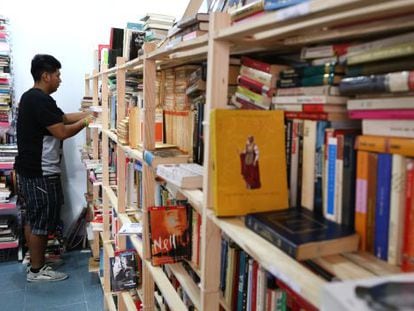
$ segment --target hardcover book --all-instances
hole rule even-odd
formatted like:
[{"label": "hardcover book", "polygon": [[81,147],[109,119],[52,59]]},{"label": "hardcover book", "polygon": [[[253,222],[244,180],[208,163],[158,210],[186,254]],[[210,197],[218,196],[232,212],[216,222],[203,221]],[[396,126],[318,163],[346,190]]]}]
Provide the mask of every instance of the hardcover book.
[{"label": "hardcover book", "polygon": [[151,261],[154,266],[170,263],[173,263],[182,260],[191,258],[191,239],[188,212],[186,206],[155,206],[148,209],[151,257]]},{"label": "hardcover book", "polygon": [[245,219],[246,226],[285,252],[292,257],[298,260],[310,259],[321,256],[331,255],[339,253],[356,251],[358,247],[359,237],[351,227],[343,226],[328,220],[304,208],[290,208],[277,211],[262,213],[248,214]]},{"label": "hardcover book", "polygon": [[284,124],[282,111],[236,110],[214,110],[211,115],[211,136],[213,169],[212,178],[214,193],[214,208],[217,216],[228,216],[243,215],[248,213],[281,209],[288,207],[288,197],[286,172]]}]

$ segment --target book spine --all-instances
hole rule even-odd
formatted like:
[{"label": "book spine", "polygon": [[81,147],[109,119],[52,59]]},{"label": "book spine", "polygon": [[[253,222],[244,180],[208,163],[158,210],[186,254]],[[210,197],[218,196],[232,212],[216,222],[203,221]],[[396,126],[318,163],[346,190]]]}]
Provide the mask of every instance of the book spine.
[{"label": "book spine", "polygon": [[270,72],[271,65],[267,63],[256,60],[245,56],[242,56],[241,59],[241,64],[267,73],[271,73]]},{"label": "book spine", "polygon": [[260,104],[265,105],[270,105],[271,99],[270,97],[264,96],[251,91],[245,87],[239,86],[237,88],[237,93],[241,94],[247,97],[251,100]]},{"label": "book spine", "polygon": [[337,137],[328,137],[327,140],[328,155],[327,156],[327,188],[326,193],[327,197],[326,202],[326,212],[325,217],[330,220],[336,222],[337,218],[337,212],[335,209],[335,189],[336,191],[335,183],[336,169],[337,147]]},{"label": "book spine", "polygon": [[389,228],[388,253],[388,263],[399,266],[401,263],[403,231],[404,218],[405,212],[403,208],[405,199],[405,186],[406,160],[403,156],[394,154],[392,157],[392,166],[391,189],[390,209]]},{"label": "book spine", "polygon": [[302,174],[302,195],[301,202],[302,206],[307,208],[312,211],[314,207],[314,178],[315,176],[314,171],[315,157],[316,135],[316,130],[317,122],[309,120],[304,120],[303,127],[303,159],[307,159],[303,161]]},{"label": "book spine", "polygon": [[261,83],[266,86],[270,88],[274,88],[275,87],[274,83],[275,79],[270,73],[268,73],[252,68],[242,65],[240,68],[240,75],[246,76]]},{"label": "book spine", "polygon": [[292,125],[291,152],[290,178],[289,183],[290,207],[296,207],[298,203],[297,197],[298,189],[298,177],[299,155],[299,129],[301,120],[294,119]]},{"label": "book spine", "polygon": [[246,227],[252,230],[264,238],[283,251],[290,256],[294,258],[296,257],[297,249],[296,245],[287,240],[276,232],[264,225],[259,221],[249,215],[246,215],[245,220]]},{"label": "book spine", "polygon": [[287,182],[289,186],[290,179],[290,175],[291,157],[291,151],[292,131],[292,126],[293,121],[291,120],[285,120],[285,155],[286,159],[287,177]]},{"label": "book spine", "polygon": [[375,153],[368,153],[368,178],[367,201],[367,234],[366,247],[368,252],[374,253],[374,247],[375,225],[376,201],[377,179],[377,169],[378,155]]},{"label": "book spine", "polygon": [[231,13],[230,12],[231,20],[233,21],[237,21],[247,17],[258,12],[263,11],[263,0],[258,0],[256,1],[251,3],[243,6]]},{"label": "book spine", "polygon": [[272,98],[272,103],[281,104],[304,104],[302,105],[311,104],[346,104],[348,98],[344,97],[337,97],[339,96],[331,97],[322,95],[320,96],[314,95],[316,96],[309,96],[303,95],[305,96],[276,96]]},{"label": "book spine", "polygon": [[355,211],[355,191],[356,169],[356,154],[354,148],[355,136],[351,134],[344,134],[343,161],[343,168],[342,197],[342,224],[352,227],[354,227]]},{"label": "book spine", "polygon": [[398,45],[372,50],[369,50],[365,52],[358,54],[352,56],[352,55],[347,58],[347,64],[352,65],[361,63],[370,62],[387,59],[401,57],[410,55],[414,54],[414,43],[410,42],[406,42]]},{"label": "book spine", "polygon": [[237,82],[239,85],[244,87],[252,91],[260,94],[266,96],[272,96],[273,91],[271,91],[269,87],[257,81],[246,76],[239,75],[237,78]]},{"label": "book spine", "polygon": [[335,174],[335,210],[337,213],[336,222],[341,223],[343,222],[342,207],[342,202],[343,192],[342,194],[343,186],[343,157],[344,139],[344,135],[340,133],[337,137],[337,155],[335,165],[336,165]]},{"label": "book spine", "polygon": [[303,87],[295,87],[291,88],[277,89],[277,96],[312,96],[316,95],[317,96],[324,95],[339,96],[339,91],[338,87],[327,85],[323,85],[325,86]]},{"label": "book spine", "polygon": [[404,231],[403,244],[402,265],[401,267],[403,272],[413,272],[414,270],[414,209],[414,159],[407,159],[406,164],[406,175],[405,200],[405,214]]},{"label": "book spine", "polygon": [[325,121],[318,121],[317,124],[316,134],[315,157],[314,195],[314,212],[321,215],[323,214],[323,180],[324,152],[325,133],[325,129],[329,127],[329,122]]},{"label": "book spine", "polygon": [[347,105],[348,110],[367,110],[374,109],[372,110],[383,109],[390,109],[391,106],[393,110],[394,109],[413,109],[412,101],[412,97],[393,97],[389,98],[372,98],[352,99],[348,100]]},{"label": "book spine", "polygon": [[362,131],[364,135],[378,135],[390,137],[414,138],[414,122],[410,120],[362,120]]},{"label": "book spine", "polygon": [[252,275],[252,279],[251,300],[251,306],[250,311],[256,311],[257,309],[257,299],[258,283],[259,283],[258,276],[258,262],[254,260],[253,261],[252,265],[253,265],[252,269],[253,269]]},{"label": "book spine", "polygon": [[389,219],[391,176],[392,156],[389,154],[379,154],[378,157],[377,182],[377,190],[375,214],[375,240],[374,244],[375,250],[375,255],[382,260],[387,260],[388,256],[388,241],[389,223]]},{"label": "book spine", "polygon": [[387,109],[382,110],[349,110],[348,113],[350,119],[364,119],[385,120],[414,120],[414,109],[401,109],[397,110]]},{"label": "book spine", "polygon": [[387,137],[379,136],[371,136],[363,135],[357,137],[355,148],[359,150],[363,150],[373,152],[378,152],[387,153],[398,154],[409,157],[414,157],[414,139],[398,138]]}]

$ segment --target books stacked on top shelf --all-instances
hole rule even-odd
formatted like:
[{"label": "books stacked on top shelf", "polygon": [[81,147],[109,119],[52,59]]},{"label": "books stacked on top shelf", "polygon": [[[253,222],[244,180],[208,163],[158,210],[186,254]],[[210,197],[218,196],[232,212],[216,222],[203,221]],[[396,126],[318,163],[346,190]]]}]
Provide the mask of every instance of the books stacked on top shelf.
[{"label": "books stacked on top shelf", "polygon": [[209,13],[203,13],[199,12],[194,15],[185,17],[176,23],[173,27],[169,29],[168,34],[168,40],[167,47],[171,48],[183,41],[188,41],[196,38],[207,33],[209,26]]},{"label": "books stacked on top shelf", "polygon": [[413,174],[414,168],[414,77],[412,56],[414,52],[414,32],[412,32],[350,46],[344,58],[347,62],[347,75],[339,85],[339,91],[349,97],[348,106],[350,119],[362,120],[362,135],[356,139],[357,158],[356,187],[355,228],[361,237],[360,249],[370,252],[379,258],[395,265],[401,265],[404,271],[414,271],[414,244],[412,243],[414,234],[414,206],[412,196],[414,188]]},{"label": "books stacked on top shelf", "polygon": [[[307,2],[307,0],[249,0],[245,1],[241,0],[234,0],[229,2],[227,10],[231,17],[232,23],[244,22],[258,17],[265,14],[266,12],[278,10],[290,7],[291,6],[297,5],[303,2]],[[302,11],[305,9],[299,6],[298,5],[297,11]],[[288,17],[289,15],[287,12],[286,14]]]},{"label": "books stacked on top shelf", "polygon": [[[12,108],[13,99],[13,87],[12,66],[11,45],[10,41],[9,24],[8,19],[0,16],[0,126],[4,128],[1,132],[6,132],[13,118],[14,112]],[[11,137],[10,138],[6,135],[2,134],[3,138],[2,137],[3,143],[10,141]]]},{"label": "books stacked on top shelf", "polygon": [[0,243],[3,242],[11,242],[17,240],[17,234],[16,234],[18,222],[16,217],[12,215],[1,215],[0,218]]},{"label": "books stacked on top shelf", "polygon": [[144,26],[144,22],[140,21],[135,22],[128,22],[126,28],[124,29],[123,50],[123,57],[128,61],[132,60],[138,57],[142,48],[144,42],[145,36]]},{"label": "books stacked on top shelf", "polygon": [[110,38],[108,54],[108,67],[110,68],[115,66],[117,57],[121,57],[123,56],[124,36],[124,30],[125,29],[112,27],[110,30]]},{"label": "books stacked on top shelf", "polygon": [[271,106],[272,97],[274,94],[279,74],[282,70],[286,70],[289,66],[273,64],[272,65],[258,60],[243,56],[241,59],[241,65],[239,74],[237,78],[238,85],[236,91],[232,99],[232,104],[241,109],[254,109],[269,110]]},{"label": "books stacked on top shelf", "polygon": [[152,13],[147,13],[145,17],[141,18],[141,21],[145,23],[143,29],[146,33],[145,37],[145,41],[153,41],[158,42],[165,39],[168,34],[168,30],[174,25],[175,17],[167,15]]},{"label": "books stacked on top shelf", "polygon": [[227,236],[223,236],[221,246],[220,290],[227,310],[316,310],[318,309],[290,288],[287,284],[276,278],[267,271],[255,260],[251,257]]},{"label": "books stacked on top shelf", "polygon": [[201,165],[194,163],[186,163],[182,164],[162,164],[158,165],[156,171],[158,176],[175,185],[181,188],[186,189],[193,189],[202,188],[203,178],[203,168]]},{"label": "books stacked on top shelf", "polygon": [[109,257],[110,265],[110,279],[111,291],[115,292],[120,291],[129,290],[137,288],[141,282],[141,275],[142,275],[140,259],[137,255],[135,250],[125,250],[123,251],[116,251],[113,257]]}]

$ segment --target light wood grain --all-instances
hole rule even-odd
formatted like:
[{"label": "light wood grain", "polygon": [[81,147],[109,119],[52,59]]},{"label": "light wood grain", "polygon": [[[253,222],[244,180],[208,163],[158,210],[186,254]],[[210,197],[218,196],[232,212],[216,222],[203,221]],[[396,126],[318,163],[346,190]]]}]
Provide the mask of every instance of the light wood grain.
[{"label": "light wood grain", "polygon": [[[202,310],[219,310],[219,292],[220,268],[221,246],[221,233],[219,228],[207,217],[208,209],[212,207],[213,202],[212,197],[212,182],[211,178],[212,164],[210,138],[209,118],[211,110],[215,108],[225,107],[227,102],[228,75],[230,46],[228,42],[218,41],[209,36],[208,51],[208,56],[206,100],[204,127],[204,141],[205,145],[204,156],[204,175],[203,179],[204,199],[201,229],[201,288],[202,292],[201,301],[201,306]],[[229,15],[221,13],[215,13],[210,16],[209,32],[213,33],[230,25],[230,20]],[[209,254],[214,254],[214,256],[209,256]]]},{"label": "light wood grain", "polygon": [[105,301],[105,305],[106,305],[108,311],[117,311],[116,305],[115,304],[112,293],[108,293],[104,294]]},{"label": "light wood grain", "polygon": [[363,268],[350,261],[344,257],[340,255],[329,255],[331,256],[326,256],[319,258],[312,259],[314,262],[341,280],[351,280],[364,278],[368,278],[374,276],[374,274]]},{"label": "light wood grain", "polygon": [[380,276],[384,276],[394,274],[402,273],[400,267],[388,264],[388,263],[377,258],[373,255],[366,252],[356,252],[352,253],[347,253],[341,254],[349,260],[369,271],[375,275]]},{"label": "light wood grain", "polygon": [[168,265],[176,278],[197,309],[200,310],[201,306],[200,292],[200,288],[195,284],[193,280],[189,275],[187,271],[184,268],[181,263],[176,263],[174,264],[170,264]]},{"label": "light wood grain", "polygon": [[131,311],[136,311],[136,308],[135,303],[131,296],[128,292],[123,292],[118,296],[120,296],[122,303],[123,306],[118,311],[126,310]]}]

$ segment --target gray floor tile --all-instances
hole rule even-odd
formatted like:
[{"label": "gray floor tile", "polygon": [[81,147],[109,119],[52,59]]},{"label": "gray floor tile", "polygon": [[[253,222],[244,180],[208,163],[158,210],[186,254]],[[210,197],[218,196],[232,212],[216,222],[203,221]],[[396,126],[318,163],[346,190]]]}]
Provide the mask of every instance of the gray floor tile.
[{"label": "gray floor tile", "polygon": [[4,310],[23,311],[25,306],[25,291],[23,290],[14,291],[10,292],[10,291],[6,292],[2,290],[0,292],[0,310]]}]

